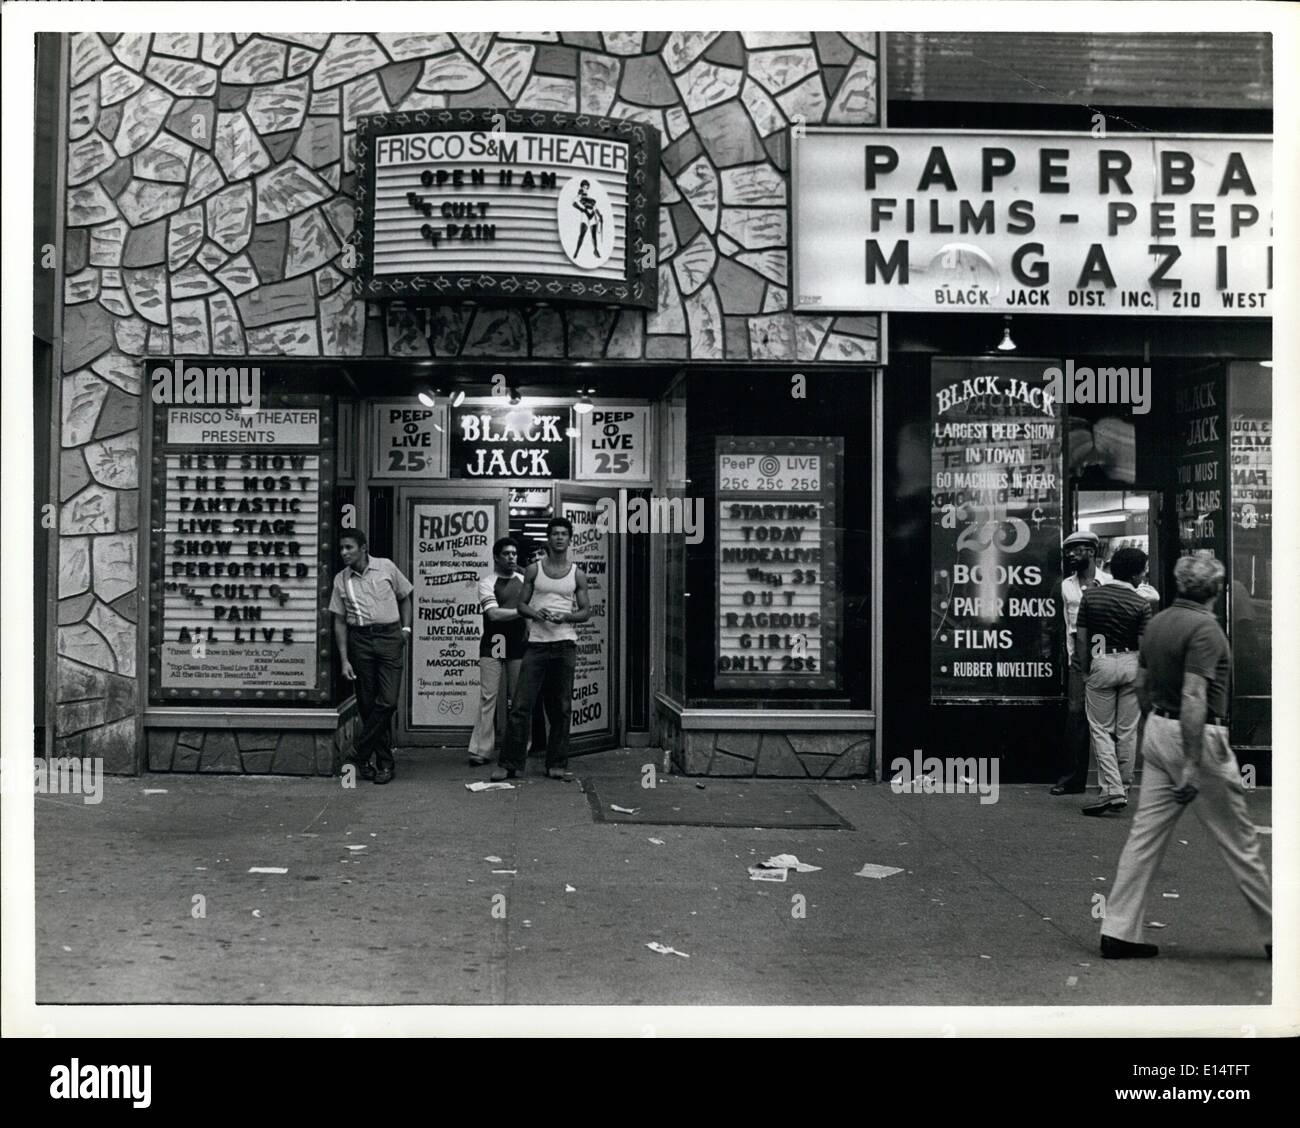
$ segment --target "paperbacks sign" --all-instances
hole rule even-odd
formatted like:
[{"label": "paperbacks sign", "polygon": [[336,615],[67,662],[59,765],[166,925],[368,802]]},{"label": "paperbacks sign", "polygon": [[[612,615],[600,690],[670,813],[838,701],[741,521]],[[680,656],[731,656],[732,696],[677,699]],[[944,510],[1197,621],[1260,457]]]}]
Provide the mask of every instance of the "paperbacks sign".
[{"label": "paperbacks sign", "polygon": [[371,115],[360,119],[357,132],[358,186],[356,292],[368,298],[419,297],[447,300],[480,298],[586,302],[656,308],[659,138],[655,128],[629,120],[536,111],[464,109]]},{"label": "paperbacks sign", "polygon": [[1264,317],[1272,313],[1272,195],[1271,140],[1265,137],[962,133],[931,131],[809,130],[795,149],[796,200],[794,215],[797,309]]}]

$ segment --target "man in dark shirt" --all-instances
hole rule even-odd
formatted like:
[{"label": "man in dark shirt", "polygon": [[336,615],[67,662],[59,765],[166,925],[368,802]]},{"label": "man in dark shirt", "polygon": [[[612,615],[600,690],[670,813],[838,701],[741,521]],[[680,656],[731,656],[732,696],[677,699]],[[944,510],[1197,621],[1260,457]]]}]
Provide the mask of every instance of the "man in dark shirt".
[{"label": "man in dark shirt", "polygon": [[1174,571],[1179,597],[1171,607],[1155,616],[1141,638],[1137,692],[1146,721],[1143,749],[1144,772],[1138,810],[1120,860],[1101,930],[1101,954],[1108,959],[1157,956],[1158,947],[1142,942],[1145,901],[1177,822],[1187,805],[1200,798],[1194,810],[1215,841],[1250,907],[1267,955],[1271,958],[1271,885],[1247,805],[1239,768],[1228,741],[1226,718],[1230,653],[1226,639],[1211,610],[1223,583],[1224,567],[1209,554],[1180,558]]},{"label": "man in dark shirt", "polygon": [[480,698],[479,715],[469,743],[469,762],[480,767],[494,758],[498,741],[504,734],[509,700],[513,697],[525,645],[526,622],[516,609],[523,591],[523,574],[518,568],[518,545],[511,537],[502,537],[493,544],[494,568],[481,576],[478,587],[480,607],[483,613],[483,633],[480,644]]},{"label": "man in dark shirt", "polygon": [[1134,770],[1140,709],[1136,691],[1139,640],[1151,616],[1151,605],[1135,588],[1146,570],[1147,554],[1136,548],[1121,548],[1111,559],[1111,583],[1084,590],[1079,610],[1075,650],[1086,680],[1085,705],[1098,767],[1099,801],[1082,807],[1085,815],[1099,815],[1125,808]]}]

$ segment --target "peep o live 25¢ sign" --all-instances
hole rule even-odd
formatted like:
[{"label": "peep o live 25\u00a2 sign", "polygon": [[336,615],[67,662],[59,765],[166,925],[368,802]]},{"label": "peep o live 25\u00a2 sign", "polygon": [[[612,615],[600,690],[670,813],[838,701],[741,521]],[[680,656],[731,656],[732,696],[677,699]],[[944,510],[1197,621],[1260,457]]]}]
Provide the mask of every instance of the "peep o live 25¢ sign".
[{"label": "peep o live 25\u00a2 sign", "polygon": [[428,110],[370,115],[359,119],[356,141],[358,171],[355,292],[364,298],[444,302],[467,300],[575,302],[657,309],[659,134],[645,123],[581,114],[491,108]]}]

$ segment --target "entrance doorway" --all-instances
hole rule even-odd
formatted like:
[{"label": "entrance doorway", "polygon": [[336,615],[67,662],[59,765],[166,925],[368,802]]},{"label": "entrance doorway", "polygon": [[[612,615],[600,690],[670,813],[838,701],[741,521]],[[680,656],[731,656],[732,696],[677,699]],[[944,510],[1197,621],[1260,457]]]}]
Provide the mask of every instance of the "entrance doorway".
[{"label": "entrance doorway", "polygon": [[1159,584],[1161,575],[1160,538],[1153,533],[1159,526],[1161,494],[1154,490],[1114,489],[1091,489],[1077,488],[1074,493],[1074,520],[1071,528],[1096,534],[1100,541],[1097,559],[1099,568],[1103,568],[1120,548],[1137,548],[1148,555],[1148,584]]},{"label": "entrance doorway", "polygon": [[[625,542],[602,517],[606,506],[617,505],[618,489],[564,481],[488,484],[454,481],[397,487],[394,502],[396,560],[415,586],[411,656],[399,711],[397,739],[402,748],[466,750],[478,708],[479,677],[478,662],[482,622],[477,593],[478,577],[493,567],[491,545],[507,534],[519,541],[521,567],[545,549],[545,524],[554,515],[571,520],[575,531],[569,557],[586,575],[593,615],[577,627],[578,651],[573,693],[570,752],[574,756],[619,747],[624,740],[626,654],[621,624]],[[534,748],[544,745],[545,721],[534,717]]]}]

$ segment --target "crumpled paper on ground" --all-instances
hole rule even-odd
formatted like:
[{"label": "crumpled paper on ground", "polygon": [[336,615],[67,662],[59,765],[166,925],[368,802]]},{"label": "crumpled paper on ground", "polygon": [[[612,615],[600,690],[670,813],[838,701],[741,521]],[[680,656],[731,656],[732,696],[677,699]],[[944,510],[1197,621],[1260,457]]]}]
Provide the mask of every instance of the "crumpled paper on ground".
[{"label": "crumpled paper on ground", "polygon": [[902,868],[867,863],[859,870],[854,875],[871,878],[880,879],[903,872]]}]

